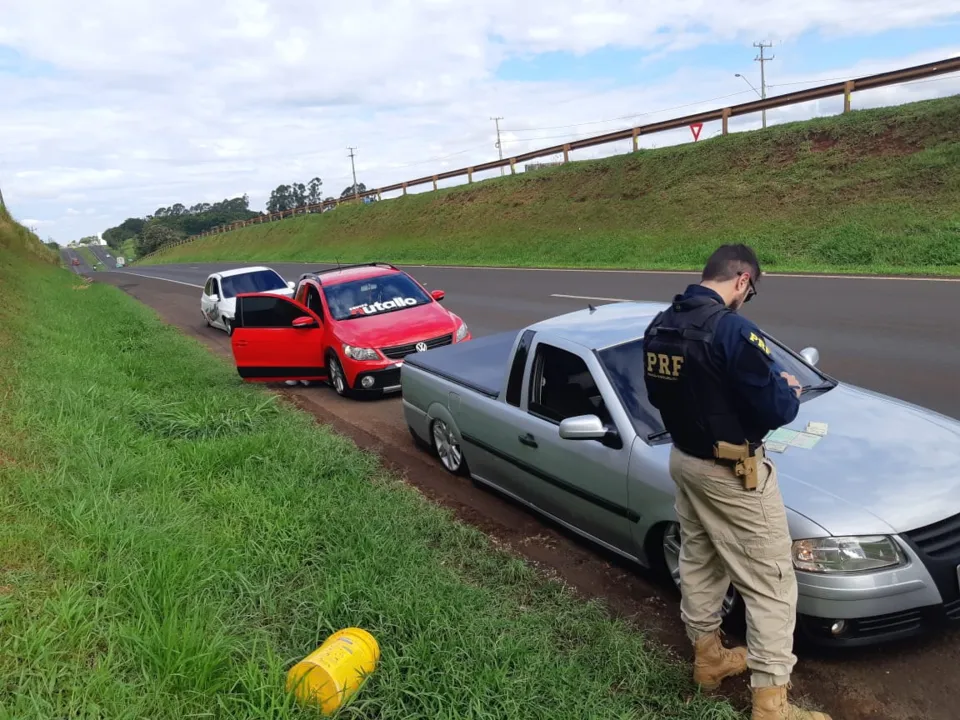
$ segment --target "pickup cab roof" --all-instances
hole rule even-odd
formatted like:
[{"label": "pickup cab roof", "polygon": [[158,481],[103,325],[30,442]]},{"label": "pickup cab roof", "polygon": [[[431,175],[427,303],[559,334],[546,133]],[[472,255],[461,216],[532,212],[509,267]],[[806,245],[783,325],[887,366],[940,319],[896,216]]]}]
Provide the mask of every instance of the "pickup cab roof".
[{"label": "pickup cab roof", "polygon": [[583,346],[591,350],[599,350],[642,338],[647,327],[657,313],[670,306],[666,303],[661,303],[637,301],[635,302],[621,302],[583,309],[555,317],[530,325],[528,329],[537,332],[543,332]]}]

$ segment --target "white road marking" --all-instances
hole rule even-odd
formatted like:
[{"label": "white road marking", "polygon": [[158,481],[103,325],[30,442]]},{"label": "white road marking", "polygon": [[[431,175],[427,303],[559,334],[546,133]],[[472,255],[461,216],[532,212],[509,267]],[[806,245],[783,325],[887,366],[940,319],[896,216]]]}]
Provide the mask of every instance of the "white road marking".
[{"label": "white road marking", "polygon": [[618,302],[635,302],[634,300],[621,298],[614,298],[590,296],[571,295],[563,294],[551,294],[551,297],[560,298],[601,301]]},{"label": "white road marking", "polygon": [[188,286],[202,289],[204,286],[171,279],[167,278],[147,275],[127,271],[121,274],[132,275],[145,278],[165,281]]},{"label": "white road marking", "polygon": [[[418,267],[428,269],[472,270],[534,272],[601,273],[615,273],[635,275],[690,275],[700,277],[700,271],[651,270],[620,269],[564,268],[510,267],[488,266],[426,265],[401,265],[397,267]],[[848,275],[763,272],[763,278],[771,277],[813,279],[861,280],[885,280],[929,282],[960,283],[960,277],[922,277],[871,275]]]}]

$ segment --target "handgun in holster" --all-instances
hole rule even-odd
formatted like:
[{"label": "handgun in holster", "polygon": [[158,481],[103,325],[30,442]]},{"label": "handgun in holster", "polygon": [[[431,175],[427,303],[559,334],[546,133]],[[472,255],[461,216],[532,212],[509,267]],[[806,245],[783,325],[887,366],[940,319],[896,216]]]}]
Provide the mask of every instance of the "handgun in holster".
[{"label": "handgun in holster", "polygon": [[752,452],[750,443],[735,444],[724,441],[718,441],[714,446],[714,455],[716,459],[731,461],[735,461],[735,474],[742,478],[745,490],[755,490],[757,486],[759,465],[762,458],[762,454]]}]

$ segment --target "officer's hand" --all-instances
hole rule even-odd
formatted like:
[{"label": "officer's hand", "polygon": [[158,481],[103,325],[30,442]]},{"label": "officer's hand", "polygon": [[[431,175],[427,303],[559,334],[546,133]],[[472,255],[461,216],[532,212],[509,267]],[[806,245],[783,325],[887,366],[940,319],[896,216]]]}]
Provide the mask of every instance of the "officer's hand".
[{"label": "officer's hand", "polygon": [[781,376],[787,380],[789,386],[794,389],[795,392],[798,398],[802,391],[802,387],[796,378],[796,377],[790,374],[785,371],[781,372]]}]

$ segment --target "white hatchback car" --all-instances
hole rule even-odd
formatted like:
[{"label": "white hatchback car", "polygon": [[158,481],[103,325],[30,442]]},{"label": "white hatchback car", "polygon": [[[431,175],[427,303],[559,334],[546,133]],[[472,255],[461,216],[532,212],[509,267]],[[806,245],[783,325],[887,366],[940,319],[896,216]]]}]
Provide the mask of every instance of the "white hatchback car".
[{"label": "white hatchback car", "polygon": [[207,279],[201,295],[201,311],[207,325],[224,330],[228,335],[232,335],[237,293],[269,293],[292,298],[295,285],[294,281],[287,281],[272,268],[256,266],[229,270],[211,274]]}]

